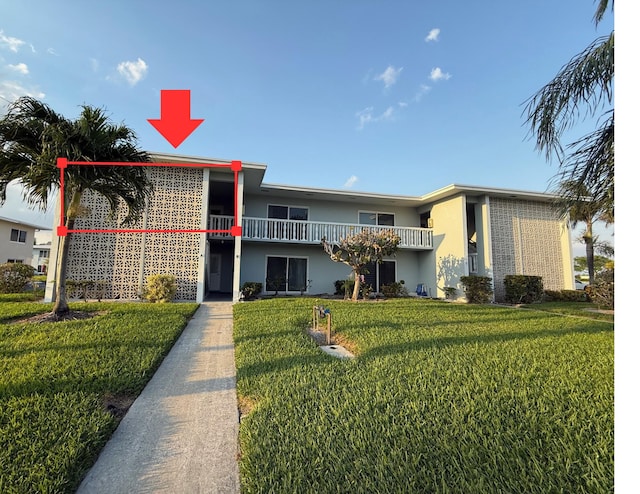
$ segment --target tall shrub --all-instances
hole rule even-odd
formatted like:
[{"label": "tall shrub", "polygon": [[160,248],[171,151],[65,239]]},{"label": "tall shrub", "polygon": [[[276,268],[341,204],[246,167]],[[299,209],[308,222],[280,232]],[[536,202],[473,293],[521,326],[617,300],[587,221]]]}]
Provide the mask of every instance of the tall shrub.
[{"label": "tall shrub", "polygon": [[466,297],[469,303],[488,303],[492,300],[493,290],[491,284],[492,279],[490,277],[478,276],[473,275],[471,276],[464,276],[460,277],[460,282],[463,284]]},{"label": "tall shrub", "polygon": [[505,294],[505,298],[507,302],[515,304],[527,304],[541,301],[544,295],[544,291],[542,277],[538,276],[524,275],[508,275],[504,277]]}]

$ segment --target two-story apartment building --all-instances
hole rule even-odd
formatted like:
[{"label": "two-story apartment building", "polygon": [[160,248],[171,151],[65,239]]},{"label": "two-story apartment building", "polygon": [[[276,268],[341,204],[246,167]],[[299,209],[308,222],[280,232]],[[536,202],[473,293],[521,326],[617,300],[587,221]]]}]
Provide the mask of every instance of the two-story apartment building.
[{"label": "two-story apartment building", "polygon": [[51,246],[50,242],[49,244],[37,244],[33,245],[33,252],[32,256],[31,265],[35,268],[36,274],[41,275],[47,274],[49,265],[49,261]]},{"label": "two-story apartment building", "polygon": [[[334,293],[334,282],[350,275],[348,266],[331,261],[321,246],[321,238],[336,239],[365,228],[395,230],[402,239],[397,255],[374,267],[366,278],[376,292],[386,283],[403,280],[410,293],[422,284],[431,297],[444,297],[443,287],[455,287],[463,297],[459,277],[471,274],[490,276],[494,281],[496,301],[504,298],[503,278],[509,274],[541,275],[546,289],[572,289],[573,275],[570,232],[566,219],[556,217],[551,194],[454,184],[417,197],[264,183],[266,165],[244,162],[235,182],[231,168],[208,168],[207,164],[230,164],[226,161],[155,153],[155,162],[181,164],[177,167],[148,167],[148,171],[157,189],[138,228],[148,230],[217,230],[209,233],[72,233],[67,278],[106,281],[108,298],[136,299],[147,275],[170,272],[178,278],[178,299],[203,301],[209,294],[223,294],[237,302],[243,282],[262,282],[265,293]],[[116,227],[108,218],[106,202],[89,194],[82,199],[90,213],[76,221],[76,229],[101,229]],[[46,297],[52,298],[54,270],[50,270]],[[227,231],[238,221],[242,234],[234,237]],[[57,252],[55,235],[51,251]]]},{"label": "two-story apartment building", "polygon": [[32,250],[34,243],[34,239],[36,230],[40,230],[44,227],[22,221],[0,216],[0,264],[9,263],[20,263],[31,264],[32,260]]}]

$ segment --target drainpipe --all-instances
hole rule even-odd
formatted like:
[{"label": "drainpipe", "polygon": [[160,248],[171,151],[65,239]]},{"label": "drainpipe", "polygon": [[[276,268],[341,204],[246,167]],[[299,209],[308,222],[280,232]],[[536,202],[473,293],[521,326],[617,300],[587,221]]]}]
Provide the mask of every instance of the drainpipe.
[{"label": "drainpipe", "polygon": [[[233,285],[232,291],[233,293],[233,303],[239,302],[240,298],[241,253],[242,241],[242,235],[234,236]],[[243,170],[238,172],[236,214],[238,225],[242,226],[244,195],[244,174]]]}]

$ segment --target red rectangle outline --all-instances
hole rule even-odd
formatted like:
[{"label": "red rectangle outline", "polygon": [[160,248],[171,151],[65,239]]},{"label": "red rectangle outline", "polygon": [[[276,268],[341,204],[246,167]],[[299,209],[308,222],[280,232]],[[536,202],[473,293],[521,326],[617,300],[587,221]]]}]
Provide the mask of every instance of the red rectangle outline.
[{"label": "red rectangle outline", "polygon": [[[65,236],[69,233],[214,233],[219,234],[228,233],[233,236],[241,236],[241,227],[238,223],[238,174],[242,168],[242,162],[237,159],[228,164],[214,163],[173,163],[151,162],[104,162],[70,161],[65,158],[58,158],[56,167],[60,169],[60,189],[61,193],[60,202],[60,223],[56,230],[58,236]],[[145,166],[168,167],[213,168],[230,168],[234,173],[234,223],[230,229],[220,229],[216,230],[200,229],[166,229],[68,229],[64,224],[65,211],[64,204],[64,171],[69,165],[80,166],[137,166],[141,167]]]}]

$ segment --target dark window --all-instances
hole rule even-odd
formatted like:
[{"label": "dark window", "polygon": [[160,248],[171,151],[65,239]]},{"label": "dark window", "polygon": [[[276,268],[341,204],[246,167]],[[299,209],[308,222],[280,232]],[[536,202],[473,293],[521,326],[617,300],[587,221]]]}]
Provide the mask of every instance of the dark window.
[{"label": "dark window", "polygon": [[268,218],[277,219],[284,219],[297,220],[308,221],[308,208],[298,207],[294,207],[274,205],[268,205]]},{"label": "dark window", "polygon": [[307,282],[307,258],[283,257],[267,256],[266,291],[299,291],[306,290]]},{"label": "dark window", "polygon": [[266,289],[268,291],[277,291],[281,290],[285,292],[286,288],[287,257],[267,257]]},{"label": "dark window", "polygon": [[394,214],[388,213],[366,212],[359,212],[359,224],[369,225],[388,226],[394,226]]},{"label": "dark window", "polygon": [[383,261],[379,264],[375,263],[371,263],[366,266],[366,268],[369,272],[365,274],[365,283],[366,283],[372,286],[374,292],[379,292],[381,286],[390,284],[396,281],[395,275],[396,275],[396,261]]},{"label": "dark window", "polygon": [[280,206],[268,205],[268,217],[275,219],[288,219],[288,206]]},{"label": "dark window", "polygon": [[289,210],[289,219],[294,220],[308,221],[308,208],[292,207]]},{"label": "dark window", "polygon": [[26,243],[26,239],[27,233],[28,232],[20,230],[16,229],[11,229],[10,240],[13,242]]}]

